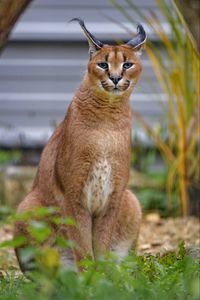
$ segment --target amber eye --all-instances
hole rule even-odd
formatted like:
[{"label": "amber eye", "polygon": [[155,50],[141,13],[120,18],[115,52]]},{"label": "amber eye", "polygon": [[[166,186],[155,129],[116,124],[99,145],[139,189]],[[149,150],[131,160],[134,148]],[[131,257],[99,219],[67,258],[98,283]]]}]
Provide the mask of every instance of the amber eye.
[{"label": "amber eye", "polygon": [[133,66],[133,63],[129,62],[127,62],[123,64],[123,67],[124,69],[128,69]]},{"label": "amber eye", "polygon": [[101,62],[97,64],[99,67],[105,70],[109,69],[108,68],[108,63],[104,62]]}]

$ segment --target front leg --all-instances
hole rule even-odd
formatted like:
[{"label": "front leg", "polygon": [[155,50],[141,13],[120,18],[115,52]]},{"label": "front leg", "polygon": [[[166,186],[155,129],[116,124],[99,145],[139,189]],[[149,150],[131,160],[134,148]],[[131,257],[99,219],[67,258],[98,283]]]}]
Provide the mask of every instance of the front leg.
[{"label": "front leg", "polygon": [[123,193],[119,193],[113,192],[110,196],[108,200],[108,205],[105,211],[93,219],[93,247],[94,255],[95,259],[102,255],[111,250],[112,238],[113,231],[119,214],[121,201],[121,194]]},{"label": "front leg", "polygon": [[[70,164],[68,160],[64,163],[59,164],[60,162],[56,165],[56,169],[55,178],[58,186],[63,196],[61,204],[61,210],[63,216],[71,217],[75,222],[77,226],[66,226],[64,236],[74,242],[75,246],[73,250],[73,255],[76,262],[80,261],[86,257],[94,258],[92,244],[92,221],[91,216],[88,211],[84,206],[83,199],[83,189],[89,173],[91,162],[85,159],[84,153],[70,153]],[[64,165],[65,169],[62,169]],[[65,170],[67,165],[67,171]]]},{"label": "front leg", "polygon": [[71,205],[65,206],[65,211],[64,215],[68,217],[70,217],[75,221],[76,225],[74,226],[67,226],[66,229],[66,234],[68,239],[74,242],[75,245],[73,249],[74,258],[77,263],[81,261],[83,259],[87,257],[94,258],[93,250],[92,245],[92,222],[91,217],[88,211],[81,205],[75,201],[74,200],[74,204],[72,200]]}]

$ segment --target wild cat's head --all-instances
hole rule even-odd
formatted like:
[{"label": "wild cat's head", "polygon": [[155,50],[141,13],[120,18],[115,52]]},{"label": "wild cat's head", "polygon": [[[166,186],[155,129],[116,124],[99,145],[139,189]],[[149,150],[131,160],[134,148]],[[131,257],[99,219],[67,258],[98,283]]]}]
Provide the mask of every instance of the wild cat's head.
[{"label": "wild cat's head", "polygon": [[146,40],[146,34],[141,24],[137,26],[138,34],[132,39],[128,43],[120,45],[108,45],[104,44],[95,38],[87,29],[82,19],[75,18],[70,21],[78,21],[88,41],[89,45],[89,51],[90,59],[88,65],[88,77],[92,87],[94,88],[96,92],[109,95],[116,96],[122,95],[126,93],[130,94],[138,79],[142,69],[142,66],[139,57],[144,44]]}]

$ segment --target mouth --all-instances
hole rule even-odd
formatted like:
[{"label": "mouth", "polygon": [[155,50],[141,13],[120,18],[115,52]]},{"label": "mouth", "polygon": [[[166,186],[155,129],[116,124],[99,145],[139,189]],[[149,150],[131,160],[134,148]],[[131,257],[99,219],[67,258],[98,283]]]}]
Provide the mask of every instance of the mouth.
[{"label": "mouth", "polygon": [[115,86],[112,91],[120,91],[118,87]]},{"label": "mouth", "polygon": [[117,86],[115,85],[114,87],[110,85],[105,81],[101,81],[101,85],[105,91],[106,90],[108,92],[110,92],[116,94],[124,92],[129,88],[130,84],[130,82],[128,81],[122,86]]},{"label": "mouth", "polygon": [[123,93],[123,91],[117,87],[114,87],[111,92],[111,93],[115,94],[119,94]]},{"label": "mouth", "polygon": [[113,93],[125,92],[129,87],[130,85],[130,83],[126,83],[128,84],[124,84],[124,85],[119,87],[115,86],[112,90]]}]

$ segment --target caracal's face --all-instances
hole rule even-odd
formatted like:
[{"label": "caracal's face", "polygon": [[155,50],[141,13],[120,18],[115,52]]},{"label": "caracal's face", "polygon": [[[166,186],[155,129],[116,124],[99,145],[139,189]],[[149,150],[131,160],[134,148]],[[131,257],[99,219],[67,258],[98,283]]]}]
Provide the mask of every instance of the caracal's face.
[{"label": "caracal's face", "polygon": [[88,65],[88,73],[90,80],[96,91],[105,94],[115,96],[121,96],[124,94],[130,94],[138,79],[142,69],[141,63],[137,54],[131,47],[127,45],[113,46],[104,45],[103,48],[97,51],[90,61]]}]

